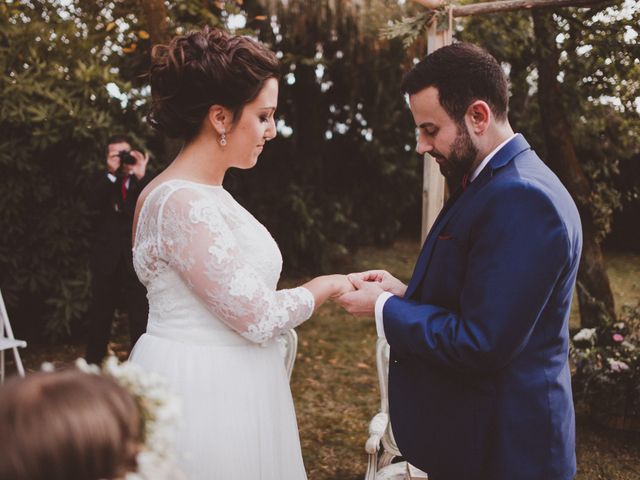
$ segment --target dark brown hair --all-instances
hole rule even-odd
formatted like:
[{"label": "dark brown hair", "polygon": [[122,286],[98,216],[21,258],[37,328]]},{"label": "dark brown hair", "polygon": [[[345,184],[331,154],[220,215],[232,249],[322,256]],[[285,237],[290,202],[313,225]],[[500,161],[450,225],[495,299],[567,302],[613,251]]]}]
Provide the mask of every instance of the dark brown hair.
[{"label": "dark brown hair", "polygon": [[126,135],[122,134],[116,134],[111,136],[107,139],[106,148],[107,155],[109,152],[109,146],[113,144],[122,143],[128,143],[131,147],[132,145],[132,141],[130,137]]},{"label": "dark brown hair", "polygon": [[114,134],[107,139],[107,146],[118,143],[128,143],[130,146],[132,143],[132,141],[130,137],[126,135],[122,134]]},{"label": "dark brown hair", "polygon": [[469,106],[473,101],[482,100],[488,104],[497,120],[502,121],[507,120],[508,106],[508,83],[505,75],[496,59],[486,51],[475,45],[468,43],[456,43],[437,50],[425,57],[409,72],[405,76],[402,83],[402,91],[411,95],[417,93],[423,89],[432,86],[438,89],[440,104],[450,117],[458,123],[463,122],[464,116]]},{"label": "dark brown hair", "polygon": [[152,93],[152,110],[149,121],[155,128],[170,136],[189,140],[197,134],[211,105],[218,104],[234,111],[234,122],[241,116],[242,107],[256,98],[268,78],[279,78],[279,64],[274,54],[265,46],[247,37],[230,35],[220,30],[206,27],[200,31],[195,31],[173,38],[168,45],[156,45],[152,52],[152,64],[149,75]]},{"label": "dark brown hair", "polygon": [[24,378],[15,377],[0,388],[0,437],[3,443],[0,458],[0,478],[16,480],[93,480],[122,478],[126,473],[136,470],[136,456],[141,440],[141,423],[139,411],[133,398],[114,380],[108,377],[84,373],[77,370],[68,370],[51,373],[33,373]]}]

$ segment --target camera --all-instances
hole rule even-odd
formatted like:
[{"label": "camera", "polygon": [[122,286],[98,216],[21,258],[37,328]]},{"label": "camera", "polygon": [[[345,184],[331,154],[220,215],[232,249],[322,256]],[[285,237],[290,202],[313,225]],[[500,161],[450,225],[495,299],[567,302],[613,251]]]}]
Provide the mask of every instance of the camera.
[{"label": "camera", "polygon": [[135,165],[136,163],[136,158],[131,155],[130,151],[124,150],[118,151],[118,155],[121,161],[121,165]]}]

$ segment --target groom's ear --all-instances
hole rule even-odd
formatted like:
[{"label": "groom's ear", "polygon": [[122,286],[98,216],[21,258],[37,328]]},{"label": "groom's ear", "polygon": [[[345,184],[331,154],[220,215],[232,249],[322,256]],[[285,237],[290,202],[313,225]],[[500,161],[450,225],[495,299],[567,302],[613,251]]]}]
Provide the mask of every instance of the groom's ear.
[{"label": "groom's ear", "polygon": [[485,132],[489,126],[492,115],[489,105],[484,101],[480,100],[476,100],[469,105],[465,117],[469,130],[479,136]]},{"label": "groom's ear", "polygon": [[219,135],[224,132],[228,132],[231,121],[231,116],[230,111],[226,108],[220,105],[214,104],[208,109],[207,119],[211,126],[216,130]]}]

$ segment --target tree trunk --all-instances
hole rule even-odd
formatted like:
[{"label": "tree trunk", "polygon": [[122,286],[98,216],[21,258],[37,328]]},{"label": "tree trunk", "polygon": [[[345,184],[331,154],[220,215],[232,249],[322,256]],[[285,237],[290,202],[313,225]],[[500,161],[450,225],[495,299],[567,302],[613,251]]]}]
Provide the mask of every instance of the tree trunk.
[{"label": "tree trunk", "polygon": [[590,205],[591,186],[577,158],[571,135],[571,130],[562,101],[560,85],[557,79],[559,71],[559,50],[555,41],[557,30],[552,11],[545,9],[536,9],[531,11],[533,16],[538,66],[538,97],[547,152],[547,159],[550,166],[558,175],[576,202],[581,217],[583,233],[583,248],[577,283],[577,289],[582,327],[591,327],[611,323],[615,318],[614,301],[608,277],[605,268],[601,247],[597,240],[597,233]]},{"label": "tree trunk", "polygon": [[140,6],[145,16],[151,42],[152,45],[167,43],[169,41],[167,15],[166,7],[163,0],[139,0]]}]

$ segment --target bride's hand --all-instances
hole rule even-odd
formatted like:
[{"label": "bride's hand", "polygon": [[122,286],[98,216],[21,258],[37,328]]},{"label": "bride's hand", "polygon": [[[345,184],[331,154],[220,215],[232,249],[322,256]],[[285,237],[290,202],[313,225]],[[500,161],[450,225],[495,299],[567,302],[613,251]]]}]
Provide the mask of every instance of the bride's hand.
[{"label": "bride's hand", "polygon": [[346,275],[335,274],[331,275],[325,275],[317,277],[304,284],[303,287],[307,288],[312,294],[315,300],[315,307],[317,308],[328,299],[335,299],[346,293],[350,292],[354,290],[352,283],[347,277]]},{"label": "bride's hand", "polygon": [[331,275],[333,283],[333,293],[331,294],[331,298],[334,299],[341,296],[346,293],[351,292],[356,289],[346,275],[335,274]]}]

